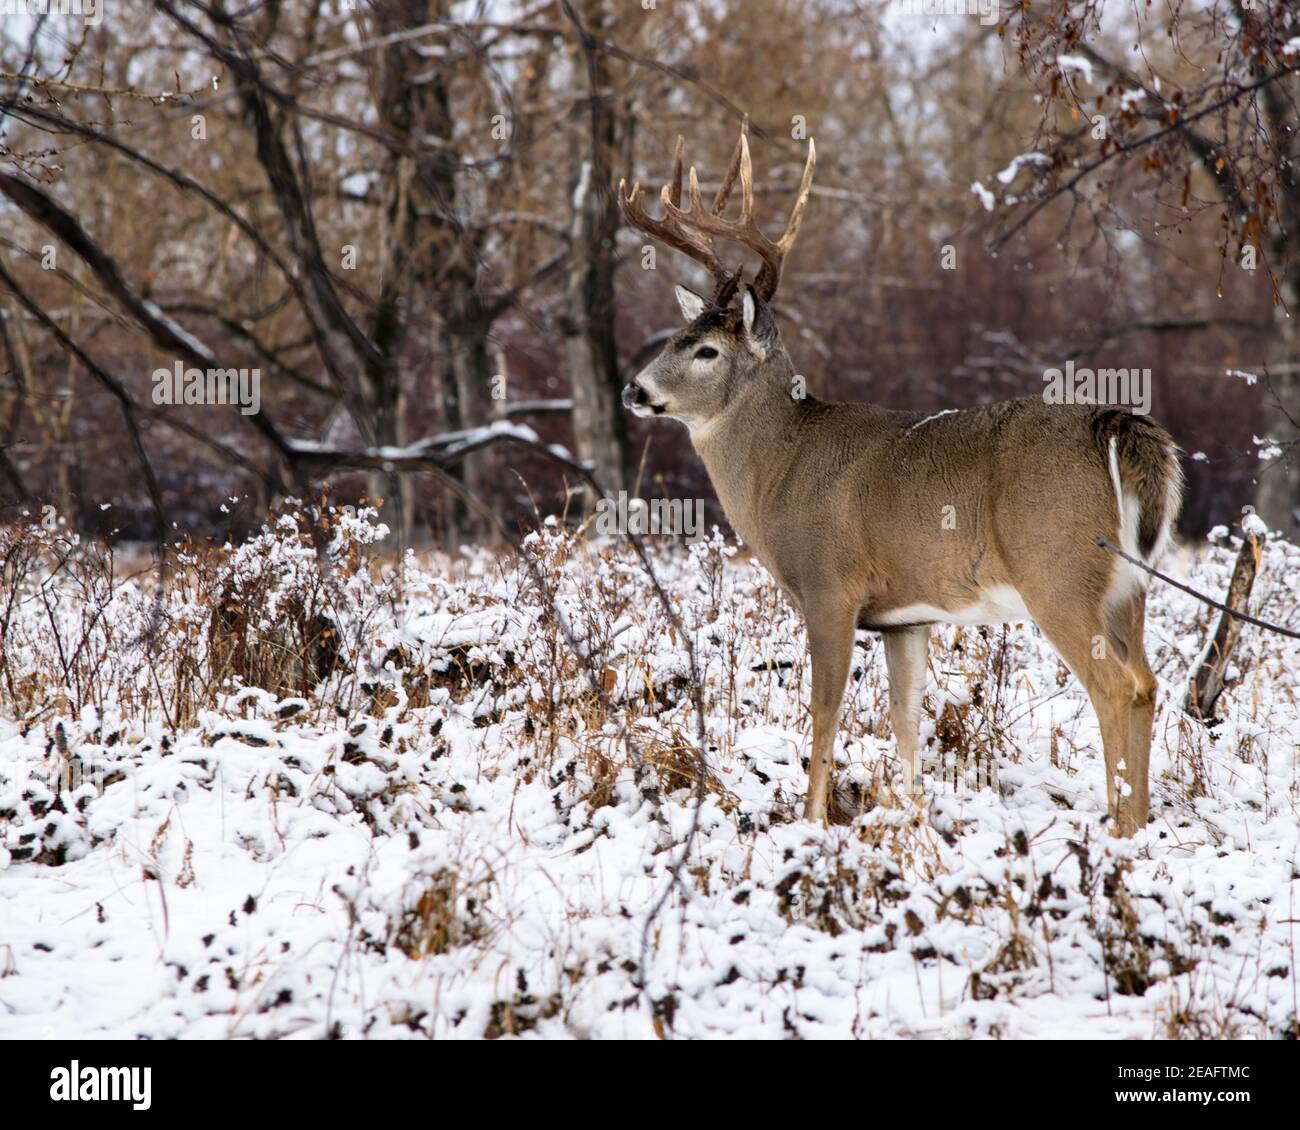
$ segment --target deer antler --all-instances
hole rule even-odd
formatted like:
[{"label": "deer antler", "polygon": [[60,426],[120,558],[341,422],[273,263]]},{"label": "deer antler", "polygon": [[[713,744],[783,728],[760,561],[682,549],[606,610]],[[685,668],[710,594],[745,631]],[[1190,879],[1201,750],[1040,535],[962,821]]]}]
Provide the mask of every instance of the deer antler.
[{"label": "deer antler", "polygon": [[[726,306],[738,287],[741,271],[728,271],[719,260],[713,245],[713,236],[740,243],[757,253],[763,262],[754,285],[757,292],[766,302],[773,297],[779,285],[783,261],[796,239],[810,193],[816,161],[814,144],[810,138],[809,150],[798,193],[782,238],[773,242],[757,226],[753,218],[752,166],[745,123],[742,129],[732,160],[711,207],[705,211],[694,166],[689,171],[688,207],[682,208],[683,138],[678,137],[675,152],[673,180],[660,191],[664,214],[658,221],[647,215],[639,202],[640,185],[635,185],[630,196],[625,193],[625,182],[619,182],[619,204],[624,216],[630,224],[704,264],[713,273],[717,287],[711,302],[715,307]],[[741,185],[741,215],[734,220],[722,216],[738,177]]]},{"label": "deer antler", "polygon": [[[704,232],[691,230],[680,223],[674,214],[681,201],[684,141],[680,134],[676,142],[672,182],[661,189],[661,199],[665,205],[662,219],[655,219],[647,214],[641,202],[641,185],[635,182],[630,195],[626,191],[626,181],[620,180],[618,198],[620,210],[628,223],[661,242],[680,251],[705,266],[714,277],[715,289],[712,305],[725,306],[734,294],[739,282],[739,272],[730,272],[719,260],[711,238]],[[718,207],[725,206],[725,196],[720,189]],[[729,180],[734,183],[735,169],[729,174]],[[691,168],[692,184],[695,185],[695,170]],[[728,195],[731,188],[724,182]]]}]

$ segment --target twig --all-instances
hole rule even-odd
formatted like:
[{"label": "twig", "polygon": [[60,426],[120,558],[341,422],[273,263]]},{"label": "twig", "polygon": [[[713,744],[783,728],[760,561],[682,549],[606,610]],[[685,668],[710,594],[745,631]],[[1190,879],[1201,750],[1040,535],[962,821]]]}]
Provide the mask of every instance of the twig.
[{"label": "twig", "polygon": [[1128,144],[1119,144],[1101,156],[1082,166],[1076,174],[1067,181],[1036,199],[1025,214],[997,239],[992,245],[995,250],[1004,246],[1019,230],[1027,225],[1042,209],[1059,196],[1071,190],[1081,181],[1103,166],[1120,157],[1127,157],[1136,151],[1173,134],[1183,131],[1190,125],[1231,104],[1251,93],[1300,70],[1300,61],[1269,73],[1252,83],[1238,87],[1234,92],[1167,126],[1146,135]]},{"label": "twig", "polygon": [[1295,639],[1300,639],[1300,632],[1281,626],[1272,624],[1230,607],[1170,577],[1132,556],[1102,537],[1094,539],[1097,545],[1122,558],[1129,563],[1168,584],[1184,592],[1205,604],[1219,610],[1227,615],[1244,621],[1258,627]]}]

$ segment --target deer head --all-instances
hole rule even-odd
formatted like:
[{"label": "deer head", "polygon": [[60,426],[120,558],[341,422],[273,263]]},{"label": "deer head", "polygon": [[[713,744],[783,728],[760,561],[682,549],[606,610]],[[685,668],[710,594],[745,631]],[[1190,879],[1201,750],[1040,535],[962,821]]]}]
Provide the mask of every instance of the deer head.
[{"label": "deer head", "polygon": [[[683,421],[694,433],[727,408],[744,385],[763,373],[787,386],[789,364],[769,304],[779,286],[784,259],[797,237],[810,192],[815,166],[815,147],[811,141],[798,193],[781,239],[772,242],[754,223],[752,167],[746,130],[743,126],[731,163],[710,208],[704,207],[694,166],[689,171],[687,205],[682,206],[683,138],[677,138],[672,182],[661,189],[662,218],[651,218],[643,208],[639,183],[629,194],[621,181],[618,196],[621,213],[632,226],[703,264],[714,277],[715,289],[708,299],[678,285],[675,296],[689,325],[670,340],[658,357],[624,389],[623,403],[638,416],[666,416]],[[742,267],[731,270],[720,261],[714,238],[738,243],[759,255],[761,265],[752,285],[741,288]],[[741,214],[735,219],[723,215],[738,180],[741,188]],[[737,308],[731,305],[739,290],[742,294]]]}]

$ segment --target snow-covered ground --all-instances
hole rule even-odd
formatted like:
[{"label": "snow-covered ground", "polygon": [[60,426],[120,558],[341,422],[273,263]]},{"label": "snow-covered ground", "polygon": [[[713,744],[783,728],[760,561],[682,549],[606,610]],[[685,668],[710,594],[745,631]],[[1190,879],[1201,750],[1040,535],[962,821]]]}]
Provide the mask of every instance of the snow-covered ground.
[{"label": "snow-covered ground", "polygon": [[[531,543],[540,574],[500,555],[409,561],[403,579],[366,566],[364,519],[341,518],[334,532],[338,571],[322,582],[311,542],[291,520],[217,564],[195,556],[156,599],[149,582],[49,566],[60,539],[33,531],[26,576],[0,607],[0,1037],[786,1037],[1296,1037],[1300,922],[1300,645],[1246,628],[1213,731],[1177,710],[1214,615],[1177,590],[1154,588],[1147,641],[1162,686],[1152,763],[1153,824],[1131,843],[1107,838],[1098,726],[1081,689],[1030,625],[936,632],[925,716],[927,805],[895,796],[880,643],[864,635],[840,728],[840,802],[858,815],[826,831],[797,820],[807,750],[809,669],[801,623],[763,571],[715,541],[654,558],[702,667],[708,752],[702,805],[687,654],[640,566],[626,549],[590,546],[552,529]],[[1265,555],[1253,611],[1294,626],[1300,590],[1300,550],[1274,542]],[[1235,550],[1223,544],[1168,566],[1205,591],[1223,593]],[[278,660],[312,624],[327,635],[318,680]],[[236,685],[257,663],[270,690]]]}]

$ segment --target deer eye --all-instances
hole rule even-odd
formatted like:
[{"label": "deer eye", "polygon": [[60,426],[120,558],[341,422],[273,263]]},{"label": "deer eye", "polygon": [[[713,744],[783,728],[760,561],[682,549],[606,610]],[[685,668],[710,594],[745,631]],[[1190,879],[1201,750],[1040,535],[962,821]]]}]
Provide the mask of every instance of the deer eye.
[{"label": "deer eye", "polygon": [[718,352],[714,347],[704,346],[697,350],[694,355],[694,359],[702,359],[706,360],[714,358],[718,356]]}]

